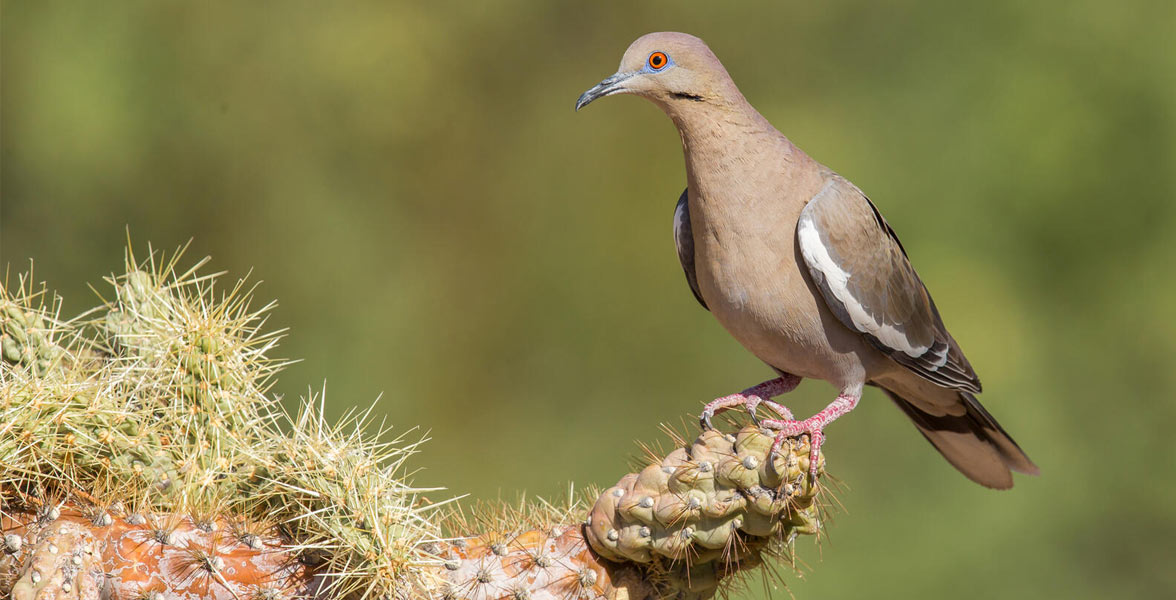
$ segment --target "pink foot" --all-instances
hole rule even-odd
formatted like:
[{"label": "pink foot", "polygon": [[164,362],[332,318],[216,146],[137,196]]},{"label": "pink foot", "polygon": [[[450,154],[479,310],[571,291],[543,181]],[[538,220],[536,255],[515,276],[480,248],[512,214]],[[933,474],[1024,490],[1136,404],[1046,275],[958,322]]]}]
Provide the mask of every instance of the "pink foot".
[{"label": "pink foot", "polygon": [[823,410],[808,419],[798,421],[788,418],[780,420],[766,419],[761,422],[762,426],[778,432],[772,447],[771,453],[778,453],[785,439],[806,433],[810,434],[810,478],[815,478],[820,450],[824,437],[823,429],[830,423],[855,408],[860,398],[860,394],[851,394],[843,392]]},{"label": "pink foot", "polygon": [[713,416],[734,407],[745,406],[753,421],[759,426],[759,422],[756,416],[756,410],[762,403],[770,408],[782,419],[790,422],[794,417],[790,410],[783,406],[770,400],[770,398],[792,391],[798,386],[802,378],[792,375],[784,375],[779,378],[767,381],[747,389],[740,393],[727,396],[714,400],[706,405],[700,417],[700,424],[704,430],[714,429],[711,423]]}]

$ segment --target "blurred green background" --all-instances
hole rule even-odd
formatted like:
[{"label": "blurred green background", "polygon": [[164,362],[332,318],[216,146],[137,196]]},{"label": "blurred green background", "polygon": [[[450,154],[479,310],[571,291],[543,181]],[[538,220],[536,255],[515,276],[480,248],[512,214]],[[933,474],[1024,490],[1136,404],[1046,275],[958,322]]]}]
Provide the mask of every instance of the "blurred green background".
[{"label": "blurred green background", "polygon": [[[825,545],[800,544],[812,571],[789,586],[796,598],[1129,598],[1176,597],[1176,367],[1176,2],[946,2],[556,2],[506,0],[492,3],[3,2],[0,261],[19,271],[35,258],[37,276],[65,294],[67,314],[96,302],[86,285],[120,268],[127,227],[136,244],[170,250],[192,238],[191,259],[212,254],[214,268],[262,279],[259,297],[280,299],[270,325],[292,328],[281,354],[306,360],[287,369],[276,390],[292,398],[324,384],[332,414],[375,400],[400,430],[416,424],[431,432],[416,482],[482,498],[561,494],[569,482],[611,484],[661,420],[677,423],[707,400],[770,377],[691,298],[671,247],[670,216],[685,179],[679,143],[670,121],[638,98],[609,98],[576,115],[571,108],[579,93],[613,71],[629,41],[650,30],[687,30],[709,41],[753,104],[798,144],[866,190],[897,229],[953,331],[986,383],[983,401],[1042,467],[1041,478],[1020,478],[1012,493],[985,491],[954,472],[875,390],[852,415],[831,427],[827,451],[834,473],[850,485]],[[786,401],[805,415],[823,407],[835,390],[808,381]]]}]

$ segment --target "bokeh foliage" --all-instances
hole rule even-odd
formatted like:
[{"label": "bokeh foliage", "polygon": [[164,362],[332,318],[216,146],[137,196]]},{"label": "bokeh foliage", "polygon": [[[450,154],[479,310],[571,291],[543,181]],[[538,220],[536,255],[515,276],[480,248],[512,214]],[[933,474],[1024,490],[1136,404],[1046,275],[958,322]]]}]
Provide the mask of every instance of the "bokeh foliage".
[{"label": "bokeh foliage", "polygon": [[[293,328],[280,354],[306,360],[289,368],[277,391],[293,398],[327,379],[328,413],[375,399],[394,424],[432,429],[416,482],[485,497],[516,492],[557,495],[567,482],[609,482],[649,427],[770,375],[690,298],[671,249],[669,216],[685,179],[678,141],[668,120],[637,98],[608,99],[574,115],[575,96],[613,71],[627,43],[645,31],[692,31],[712,44],[752,102],[798,144],[866,189],[897,230],[985,384],[984,402],[1042,467],[1042,478],[1021,478],[1011,494],[984,491],[953,472],[878,393],[830,430],[828,449],[838,476],[852,484],[828,545],[807,554],[814,572],[791,588],[798,597],[1161,597],[1176,594],[1172,540],[1176,538],[1176,448],[1169,429],[1176,416],[1176,281],[1176,5],[1167,0],[1044,2],[550,2],[364,3],[3,2],[0,106],[0,261],[19,271],[33,257],[38,275],[66,296],[65,315],[94,304],[85,282],[120,268],[125,235],[166,249],[194,239],[189,256],[213,254],[215,267],[264,279],[259,296],[281,300],[271,323]],[[799,414],[815,411],[831,398],[831,387],[808,381],[787,401]]]}]

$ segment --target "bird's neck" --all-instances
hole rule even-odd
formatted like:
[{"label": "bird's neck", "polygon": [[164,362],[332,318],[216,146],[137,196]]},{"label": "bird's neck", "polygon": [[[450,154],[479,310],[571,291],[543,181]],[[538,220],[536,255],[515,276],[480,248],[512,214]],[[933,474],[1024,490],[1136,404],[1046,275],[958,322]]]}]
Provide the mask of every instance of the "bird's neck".
[{"label": "bird's neck", "polygon": [[[759,179],[789,168],[792,156],[801,152],[740,96],[737,102],[722,104],[700,102],[669,107],[666,112],[674,122],[679,132],[685,159],[689,185],[700,202],[720,198],[713,188],[726,189],[750,184]],[[778,163],[782,157],[785,164]]]},{"label": "bird's neck", "polygon": [[712,144],[725,144],[735,138],[769,132],[777,133],[770,123],[741,96],[730,100],[720,101],[707,101],[676,100],[661,107],[675,124],[681,135],[684,145],[689,144],[693,147],[700,148]]}]

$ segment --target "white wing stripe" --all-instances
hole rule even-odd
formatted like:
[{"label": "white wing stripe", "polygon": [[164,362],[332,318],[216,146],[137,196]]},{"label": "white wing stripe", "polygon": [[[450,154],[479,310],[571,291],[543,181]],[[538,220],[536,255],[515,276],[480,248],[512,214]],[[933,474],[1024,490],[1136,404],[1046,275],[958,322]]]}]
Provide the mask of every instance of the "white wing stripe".
[{"label": "white wing stripe", "polygon": [[[828,249],[821,240],[820,234],[806,210],[801,216],[798,228],[798,240],[802,254],[806,262],[814,267],[822,273],[832,294],[842,303],[854,324],[859,330],[874,336],[887,347],[899,350],[914,358],[922,356],[927,350],[928,346],[913,346],[904,334],[891,325],[879,325],[866,311],[848,290],[848,281],[851,275],[842,269],[831,256]],[[828,185],[809,202],[814,202],[828,189]]]}]

